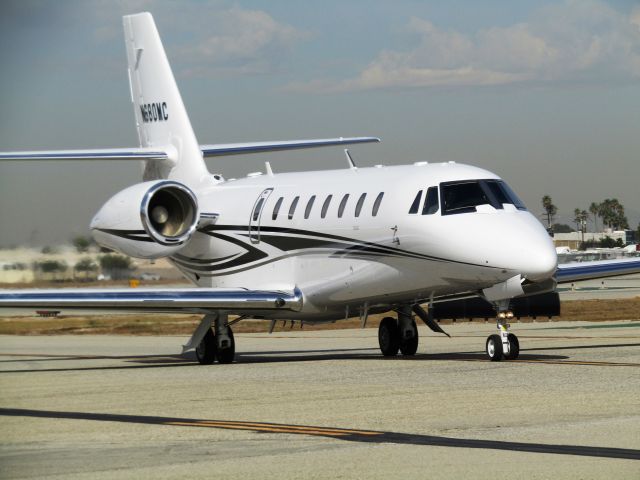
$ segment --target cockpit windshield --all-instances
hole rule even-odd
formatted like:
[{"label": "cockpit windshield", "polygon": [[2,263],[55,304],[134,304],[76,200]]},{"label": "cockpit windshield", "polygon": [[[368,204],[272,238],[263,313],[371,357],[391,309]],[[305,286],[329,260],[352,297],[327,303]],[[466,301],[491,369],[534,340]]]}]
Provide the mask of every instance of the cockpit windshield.
[{"label": "cockpit windshield", "polygon": [[503,209],[505,204],[509,204],[513,205],[520,210],[527,210],[523,203],[508,186],[504,181],[489,179],[487,180],[469,180],[446,182],[440,183],[440,196],[442,205],[442,215],[447,215],[463,213],[475,212],[478,205],[490,205],[496,209]]}]

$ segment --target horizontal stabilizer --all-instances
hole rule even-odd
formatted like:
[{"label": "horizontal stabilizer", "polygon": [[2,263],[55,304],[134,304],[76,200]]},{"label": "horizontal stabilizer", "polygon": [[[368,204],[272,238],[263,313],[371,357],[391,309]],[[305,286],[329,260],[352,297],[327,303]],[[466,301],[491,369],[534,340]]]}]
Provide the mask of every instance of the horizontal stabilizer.
[{"label": "horizontal stabilizer", "polygon": [[[72,150],[28,151],[0,152],[0,160],[15,161],[32,160],[169,160],[169,152],[175,149],[171,146],[166,147],[144,147]],[[288,150],[366,143],[379,142],[379,138],[373,137],[340,137],[336,138],[286,141],[274,141],[203,145],[200,148],[204,157],[259,153]]]},{"label": "horizontal stabilizer", "polygon": [[102,310],[130,312],[196,313],[222,309],[231,313],[240,314],[258,311],[281,310],[299,311],[302,307],[302,294],[297,288],[290,292],[218,288],[195,288],[149,289],[78,289],[0,290],[0,309],[10,308],[23,310],[46,309],[69,310]]},{"label": "horizontal stabilizer", "polygon": [[157,148],[114,148],[111,149],[71,150],[31,151],[7,152],[0,152],[0,160],[107,160],[165,160],[169,158],[167,152]]},{"label": "horizontal stabilizer", "polygon": [[227,144],[205,145],[200,146],[204,157],[209,157],[244,154],[269,152],[311,148],[355,144],[377,142],[381,139],[374,137],[340,137],[336,138],[284,141],[273,141],[242,143]]}]

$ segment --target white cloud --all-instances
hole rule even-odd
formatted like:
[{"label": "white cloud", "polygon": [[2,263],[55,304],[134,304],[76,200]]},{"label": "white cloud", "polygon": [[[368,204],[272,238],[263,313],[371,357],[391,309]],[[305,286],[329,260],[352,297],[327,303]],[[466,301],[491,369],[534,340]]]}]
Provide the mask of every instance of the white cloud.
[{"label": "white cloud", "polygon": [[561,3],[540,9],[528,21],[505,27],[495,27],[468,34],[441,29],[425,19],[412,18],[407,25],[407,32],[417,36],[418,42],[412,49],[405,51],[384,50],[354,78],[338,81],[317,81],[288,85],[287,90],[311,92],[333,92],[388,88],[511,84],[525,82],[583,81],[614,81],[640,78],[640,8],[635,8],[630,15],[625,15],[597,0],[567,0]]},{"label": "white cloud", "polygon": [[99,25],[93,34],[97,42],[109,42],[121,38],[122,26],[119,18],[123,15],[143,11],[151,11],[162,37],[173,39],[168,45],[169,55],[174,58],[174,68],[187,75],[232,74],[266,73],[275,70],[287,56],[293,47],[311,35],[277,20],[264,11],[247,9],[229,5],[224,0],[205,0],[197,2],[182,2],[159,0],[95,0],[84,5],[84,15],[88,10],[97,20]]},{"label": "white cloud", "polygon": [[197,28],[194,32],[197,37],[180,48],[179,57],[192,65],[185,73],[193,75],[205,75],[211,73],[236,73],[240,74],[265,73],[275,69],[297,43],[307,38],[309,34],[284,23],[278,22],[265,11],[231,8],[231,9],[219,11],[209,17],[206,27]]}]

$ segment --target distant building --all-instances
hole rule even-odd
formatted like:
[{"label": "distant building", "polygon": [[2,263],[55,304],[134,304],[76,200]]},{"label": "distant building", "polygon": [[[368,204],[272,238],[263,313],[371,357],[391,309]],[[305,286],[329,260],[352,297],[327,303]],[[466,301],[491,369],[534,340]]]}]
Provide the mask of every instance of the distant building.
[{"label": "distant building", "polygon": [[597,242],[601,241],[608,237],[616,241],[620,239],[624,245],[636,243],[636,232],[632,230],[623,230],[621,231],[597,232],[584,232],[584,238],[582,232],[559,233],[555,233],[553,237],[554,245],[557,247],[568,247],[572,250],[578,250],[583,240],[586,242],[592,241]]},{"label": "distant building", "polygon": [[21,262],[9,261],[0,261],[0,282],[5,283],[30,283],[34,281],[34,274],[31,266]]}]

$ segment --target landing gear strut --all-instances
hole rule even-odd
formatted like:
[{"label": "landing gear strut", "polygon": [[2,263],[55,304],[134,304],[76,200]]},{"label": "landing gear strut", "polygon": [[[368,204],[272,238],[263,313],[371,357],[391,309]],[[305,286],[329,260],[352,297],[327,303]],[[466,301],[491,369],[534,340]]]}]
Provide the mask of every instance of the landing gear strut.
[{"label": "landing gear strut", "polygon": [[491,361],[514,360],[518,358],[519,354],[519,342],[517,336],[509,331],[510,326],[508,320],[513,318],[513,313],[508,309],[508,305],[498,304],[497,326],[499,333],[488,336],[486,343],[486,352],[488,357]]},{"label": "landing gear strut", "polygon": [[225,314],[219,314],[216,319],[214,326],[216,339],[217,340],[216,345],[217,349],[216,356],[219,363],[224,364],[228,364],[233,362],[235,355],[235,342],[232,330],[228,325],[228,316]]},{"label": "landing gear strut", "polygon": [[219,363],[224,364],[232,363],[235,357],[235,342],[232,330],[228,325],[228,318],[226,314],[211,314],[205,316],[194,334],[188,344],[183,347],[183,352],[195,346],[196,357],[199,363],[205,365],[210,365],[217,359]]},{"label": "landing gear strut", "polygon": [[416,354],[419,340],[418,332],[415,320],[413,318],[413,314],[411,306],[404,306],[398,313],[398,321],[400,337],[400,352],[405,356],[412,356]]}]

